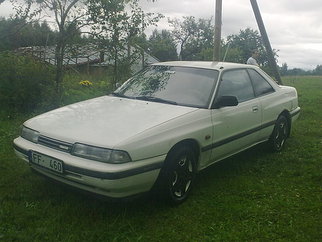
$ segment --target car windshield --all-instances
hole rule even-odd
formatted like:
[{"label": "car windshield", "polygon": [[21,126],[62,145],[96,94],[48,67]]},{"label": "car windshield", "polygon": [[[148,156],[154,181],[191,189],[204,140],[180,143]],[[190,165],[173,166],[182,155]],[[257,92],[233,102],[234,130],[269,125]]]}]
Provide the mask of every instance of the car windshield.
[{"label": "car windshield", "polygon": [[144,100],[158,102],[203,108],[208,108],[213,90],[217,80],[218,75],[218,71],[208,69],[185,67],[163,66],[154,65],[138,73],[120,87],[113,95],[119,96]]}]

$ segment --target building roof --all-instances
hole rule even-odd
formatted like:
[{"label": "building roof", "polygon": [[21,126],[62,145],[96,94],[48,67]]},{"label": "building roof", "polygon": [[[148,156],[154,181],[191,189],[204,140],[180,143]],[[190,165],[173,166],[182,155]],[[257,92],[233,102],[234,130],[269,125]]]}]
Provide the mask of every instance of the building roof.
[{"label": "building roof", "polygon": [[[75,45],[70,47],[66,50],[65,55],[63,61],[63,65],[68,66],[76,66],[88,64],[94,66],[107,66],[114,63],[109,58],[105,58],[108,56],[108,50],[104,49],[99,49],[96,45],[88,44],[89,45],[79,46]],[[55,53],[55,46],[33,46],[31,47],[21,47],[16,51],[25,54],[29,54],[38,59],[47,63],[54,65],[56,64]],[[144,58],[146,63],[150,64],[158,62],[159,60],[144,51]],[[135,53],[133,52],[136,51],[141,54],[142,50],[135,46],[131,46],[131,53]],[[142,58],[138,58],[134,65],[139,65],[133,69],[142,68],[142,64],[138,64]],[[120,54],[125,56],[127,54],[127,50],[123,50]]]}]

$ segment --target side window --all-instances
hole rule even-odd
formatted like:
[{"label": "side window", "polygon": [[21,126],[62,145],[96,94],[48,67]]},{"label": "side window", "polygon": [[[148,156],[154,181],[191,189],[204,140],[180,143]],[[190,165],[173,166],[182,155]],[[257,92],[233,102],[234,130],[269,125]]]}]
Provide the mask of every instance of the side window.
[{"label": "side window", "polygon": [[248,69],[249,74],[253,82],[255,92],[256,96],[260,96],[269,93],[274,92],[274,90],[271,85],[267,82],[265,78],[262,77],[259,73],[254,70],[250,69]]},{"label": "side window", "polygon": [[255,97],[252,85],[248,74],[246,70],[242,69],[237,69],[239,70],[234,70],[228,71],[223,73],[219,87],[218,96],[236,96],[238,100],[238,102],[241,102],[249,100]]}]

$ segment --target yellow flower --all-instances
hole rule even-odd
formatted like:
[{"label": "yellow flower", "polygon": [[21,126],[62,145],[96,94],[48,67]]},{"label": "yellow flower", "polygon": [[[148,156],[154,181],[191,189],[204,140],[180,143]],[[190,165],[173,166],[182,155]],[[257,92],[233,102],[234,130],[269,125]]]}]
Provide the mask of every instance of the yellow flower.
[{"label": "yellow flower", "polygon": [[85,87],[89,87],[93,85],[93,83],[87,80],[83,80],[85,81],[80,81],[79,84]]}]

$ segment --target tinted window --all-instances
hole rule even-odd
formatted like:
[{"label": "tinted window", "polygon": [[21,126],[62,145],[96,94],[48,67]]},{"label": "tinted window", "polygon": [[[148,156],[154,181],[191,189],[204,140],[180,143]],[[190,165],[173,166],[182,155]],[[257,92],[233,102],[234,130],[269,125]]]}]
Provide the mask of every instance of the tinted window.
[{"label": "tinted window", "polygon": [[161,99],[174,102],[180,105],[207,108],[209,105],[213,90],[218,77],[218,71],[206,69],[184,67],[162,66],[150,66],[150,67],[134,76],[129,82],[127,82],[116,91],[120,94],[132,98],[150,97],[150,101],[159,101]]},{"label": "tinted window", "polygon": [[225,72],[222,77],[217,96],[236,96],[238,100],[238,102],[241,102],[254,98],[254,93],[252,85],[248,74],[246,70],[241,69],[239,70],[234,70]]},{"label": "tinted window", "polygon": [[271,85],[267,82],[265,78],[262,77],[259,73],[254,70],[249,69],[248,71],[252,80],[253,83],[256,96],[258,96],[273,92],[274,92],[274,90]]}]

